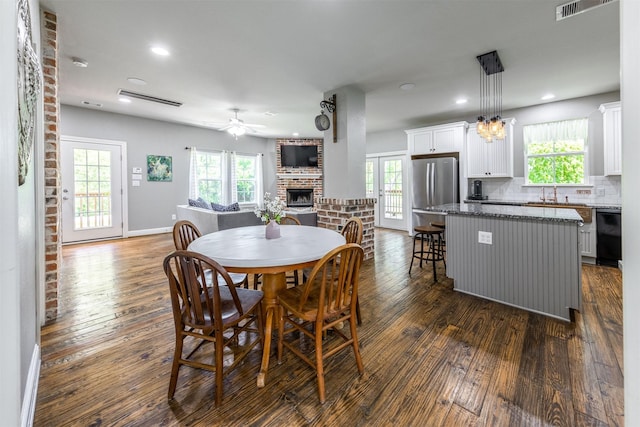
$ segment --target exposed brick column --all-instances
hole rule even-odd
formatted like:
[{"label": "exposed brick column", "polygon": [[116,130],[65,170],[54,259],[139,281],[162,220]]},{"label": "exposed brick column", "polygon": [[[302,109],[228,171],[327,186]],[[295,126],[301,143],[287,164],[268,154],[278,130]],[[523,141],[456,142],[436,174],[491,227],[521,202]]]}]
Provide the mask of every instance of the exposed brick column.
[{"label": "exposed brick column", "polygon": [[57,318],[58,308],[58,273],[61,257],[61,245],[59,236],[61,232],[60,221],[61,215],[60,190],[61,186],[60,177],[59,124],[58,71],[57,15],[44,10],[41,17],[41,35],[44,93],[44,150],[45,156],[44,165],[45,187],[45,315],[46,322]]},{"label": "exposed brick column", "polygon": [[373,198],[357,199],[346,199],[320,198],[317,210],[317,217],[318,227],[341,231],[345,223],[353,216],[359,217],[363,223],[363,238],[361,246],[364,248],[364,260],[371,259],[374,257],[374,211],[377,199]]}]

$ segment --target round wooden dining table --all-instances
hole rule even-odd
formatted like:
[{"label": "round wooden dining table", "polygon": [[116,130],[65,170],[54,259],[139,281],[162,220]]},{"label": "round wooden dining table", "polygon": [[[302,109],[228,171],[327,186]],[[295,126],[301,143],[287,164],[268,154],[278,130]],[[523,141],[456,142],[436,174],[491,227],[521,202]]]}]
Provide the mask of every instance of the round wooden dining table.
[{"label": "round wooden dining table", "polygon": [[264,293],[263,305],[265,316],[265,342],[260,371],[257,378],[257,387],[264,387],[269,362],[271,341],[277,310],[277,293],[286,288],[286,272],[311,267],[327,253],[337,247],[347,243],[341,234],[329,229],[309,226],[280,225],[281,237],[274,239],[265,239],[265,225],[234,228],[207,234],[195,240],[189,245],[188,250],[200,253],[218,262],[229,272],[256,274],[263,274],[262,289]]}]

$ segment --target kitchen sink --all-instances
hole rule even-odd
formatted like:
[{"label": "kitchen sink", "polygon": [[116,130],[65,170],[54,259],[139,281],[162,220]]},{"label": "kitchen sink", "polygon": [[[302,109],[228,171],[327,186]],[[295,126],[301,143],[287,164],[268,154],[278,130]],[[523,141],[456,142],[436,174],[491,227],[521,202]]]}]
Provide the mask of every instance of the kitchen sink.
[{"label": "kitchen sink", "polygon": [[592,223],[592,209],[585,204],[577,203],[550,203],[532,202],[528,202],[525,206],[537,207],[554,208],[558,208],[575,209],[582,218],[584,223]]}]

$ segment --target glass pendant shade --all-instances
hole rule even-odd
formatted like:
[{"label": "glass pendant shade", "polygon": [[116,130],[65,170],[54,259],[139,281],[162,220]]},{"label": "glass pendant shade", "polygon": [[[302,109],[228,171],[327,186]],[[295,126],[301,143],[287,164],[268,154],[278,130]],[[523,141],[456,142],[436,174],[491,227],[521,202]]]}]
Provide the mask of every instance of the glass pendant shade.
[{"label": "glass pendant shade", "polygon": [[501,119],[502,111],[502,73],[504,69],[496,50],[476,57],[480,64],[480,114],[476,126],[477,133],[488,142],[498,139],[505,139],[505,122]]}]

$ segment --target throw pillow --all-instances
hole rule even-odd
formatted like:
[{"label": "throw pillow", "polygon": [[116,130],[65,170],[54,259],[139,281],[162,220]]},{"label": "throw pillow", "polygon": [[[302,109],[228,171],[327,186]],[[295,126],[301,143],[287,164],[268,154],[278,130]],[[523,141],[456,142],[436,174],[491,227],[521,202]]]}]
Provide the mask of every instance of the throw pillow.
[{"label": "throw pillow", "polygon": [[211,203],[211,207],[214,211],[225,212],[236,211],[240,211],[240,209],[239,204],[236,202],[226,206],[221,204]]},{"label": "throw pillow", "polygon": [[196,199],[198,200],[188,199],[188,202],[189,206],[192,206],[206,209],[211,210],[211,207],[208,202],[207,202],[201,198]]}]

